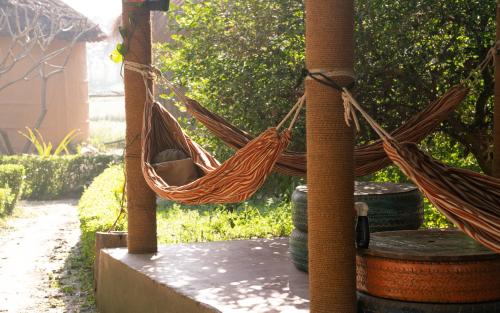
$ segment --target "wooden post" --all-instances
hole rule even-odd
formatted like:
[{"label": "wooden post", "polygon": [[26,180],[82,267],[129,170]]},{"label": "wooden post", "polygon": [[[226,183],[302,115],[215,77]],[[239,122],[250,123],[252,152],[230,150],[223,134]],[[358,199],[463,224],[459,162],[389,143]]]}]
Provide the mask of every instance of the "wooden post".
[{"label": "wooden post", "polygon": [[[495,90],[494,113],[494,125],[493,140],[494,144],[493,161],[493,176],[500,178],[500,57],[497,52],[497,56],[495,59]],[[500,0],[497,4],[496,15],[496,40],[499,41],[500,39]]]},{"label": "wooden post", "polygon": [[[125,69],[124,77],[125,93],[126,129],[126,154],[125,158],[127,186],[128,232],[128,249],[130,253],[153,253],[157,251],[156,225],[156,197],[144,180],[141,168],[141,135],[143,120],[143,113],[146,94],[146,90],[142,75]],[[122,23],[126,33],[124,42],[126,47],[125,60],[151,66],[152,55],[151,50],[151,30],[150,13],[148,9],[123,3]],[[148,81],[148,86],[152,89],[152,82]]]},{"label": "wooden post", "polygon": [[[344,111],[341,93],[311,79],[306,79],[307,105],[307,180],[309,191],[308,195],[309,255],[309,278],[310,308],[311,312],[331,312],[354,313],[356,309],[354,213],[354,204],[353,131],[344,123]],[[306,0],[306,63],[309,70],[337,71],[346,73],[352,72],[354,43],[353,37],[354,21],[354,7],[353,0]],[[351,77],[339,76],[332,78],[341,85],[346,85],[352,81]]]}]

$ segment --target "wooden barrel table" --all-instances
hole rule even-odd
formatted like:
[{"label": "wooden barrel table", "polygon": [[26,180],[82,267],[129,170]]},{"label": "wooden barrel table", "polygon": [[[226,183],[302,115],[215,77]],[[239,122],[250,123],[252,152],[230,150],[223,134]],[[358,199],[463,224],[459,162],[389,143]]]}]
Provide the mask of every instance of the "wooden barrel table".
[{"label": "wooden barrel table", "polygon": [[493,252],[474,241],[460,231],[420,230],[416,231],[397,231],[376,233],[372,235],[369,249],[358,250],[357,259],[357,290],[372,297],[407,302],[413,302],[441,304],[448,303],[458,304],[473,303],[497,303],[500,299],[500,255]]},{"label": "wooden barrel table", "polygon": [[[372,182],[355,182],[355,201],[365,202],[369,207],[368,217],[370,226],[370,232],[397,230],[412,230],[417,229],[423,224],[423,199],[417,187],[411,184],[378,183]],[[292,218],[295,228],[290,237],[290,249],[292,261],[299,270],[307,271],[308,257],[307,234],[307,186],[298,186],[292,194]]]}]

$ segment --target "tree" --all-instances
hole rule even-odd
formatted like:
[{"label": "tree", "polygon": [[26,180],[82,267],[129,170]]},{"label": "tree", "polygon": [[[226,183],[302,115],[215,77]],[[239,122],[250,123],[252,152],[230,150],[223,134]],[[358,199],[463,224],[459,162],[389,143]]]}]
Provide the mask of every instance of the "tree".
[{"label": "tree", "polygon": [[[411,1],[362,0],[357,2],[357,19],[356,28],[358,55],[357,53],[358,97],[369,109],[372,115],[386,127],[392,129],[417,112],[447,89],[465,79],[476,67],[485,56],[495,41],[495,18],[496,2],[479,0],[467,1],[458,0],[436,1],[425,0]],[[462,156],[471,152],[484,172],[491,173],[493,86],[492,71],[488,70],[479,74],[475,83],[469,84],[471,88],[470,96],[444,124],[442,130],[453,145],[457,141],[463,148]]]},{"label": "tree", "polygon": [[[210,108],[244,129],[257,133],[269,126],[275,125],[292,104],[303,88],[299,83],[304,65],[303,6],[301,0],[260,1],[256,0],[212,0],[202,2],[188,1],[180,8],[170,11],[170,31],[174,33],[173,42],[162,45],[160,51],[163,70],[171,72],[177,83],[188,87],[191,95]],[[389,130],[398,126],[452,86],[463,80],[472,72],[494,43],[496,2],[476,0],[419,1],[359,0],[356,4],[356,41],[357,52],[355,69],[357,76],[355,93],[374,118]],[[456,143],[460,143],[459,153],[462,157],[472,152],[484,172],[490,173],[491,165],[493,84],[491,70],[477,74],[468,98],[443,126],[435,139],[448,142],[426,142],[431,148],[456,147]],[[304,148],[304,128],[302,123],[294,135],[296,148]],[[375,139],[375,134],[365,127],[358,137],[360,143]],[[209,139],[216,151],[224,156],[225,152],[214,140]],[[201,133],[200,140],[207,140],[205,133]]]},{"label": "tree", "polygon": [[[92,32],[98,30],[97,26],[91,23],[85,18],[74,15],[68,14],[67,7],[59,7],[54,5],[48,9],[41,4],[28,2],[24,3],[14,2],[4,4],[0,9],[0,34],[9,37],[10,41],[7,47],[0,49],[0,77],[14,72],[16,66],[22,62],[29,62],[30,66],[14,78],[0,85],[0,92],[18,83],[39,78],[41,82],[40,99],[40,113],[32,128],[37,130],[41,126],[47,113],[47,85],[50,78],[63,72],[70,59],[74,45]],[[0,128],[0,134],[4,142],[5,149],[8,154],[13,153],[7,133]],[[56,39],[64,39],[67,43],[63,48],[55,49],[52,46]],[[27,152],[31,146],[31,142],[27,141],[22,152]]]},{"label": "tree", "polygon": [[[173,40],[160,46],[160,64],[163,70],[172,74],[176,83],[188,88],[191,96],[243,128],[256,133],[272,126],[276,126],[292,106],[301,92],[300,81],[303,64],[304,43],[303,38],[303,1],[289,0],[265,1],[248,1],[216,0],[198,3],[187,1],[180,7],[170,9],[169,16],[169,27]],[[196,132],[198,139],[212,145],[212,149],[223,159],[230,152],[205,133]],[[295,146],[303,149],[305,137],[299,135],[305,131],[302,123],[294,140]]]}]

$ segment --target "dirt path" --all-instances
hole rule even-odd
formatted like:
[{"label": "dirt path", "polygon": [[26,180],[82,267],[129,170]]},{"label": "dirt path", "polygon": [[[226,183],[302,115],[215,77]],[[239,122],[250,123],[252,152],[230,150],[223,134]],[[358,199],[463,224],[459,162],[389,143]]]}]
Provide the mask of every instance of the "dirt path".
[{"label": "dirt path", "polygon": [[92,307],[80,310],[81,302],[86,299],[81,293],[78,280],[78,272],[71,260],[78,256],[80,231],[75,200],[52,202],[29,202],[21,203],[21,216],[9,220],[6,225],[0,229],[0,312],[30,313],[61,312],[95,312]]}]

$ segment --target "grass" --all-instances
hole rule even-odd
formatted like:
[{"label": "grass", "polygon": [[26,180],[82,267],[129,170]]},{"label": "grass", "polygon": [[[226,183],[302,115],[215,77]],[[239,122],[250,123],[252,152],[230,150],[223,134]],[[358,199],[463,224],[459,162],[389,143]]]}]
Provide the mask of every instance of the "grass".
[{"label": "grass", "polygon": [[[180,243],[214,241],[235,239],[264,238],[283,236],[289,235],[292,229],[291,210],[290,203],[271,198],[264,201],[249,201],[234,205],[215,205],[193,206],[182,205],[167,201],[159,201],[157,213],[158,239],[160,243]],[[87,266],[91,266],[94,256],[94,240],[95,232],[109,230],[116,219],[120,210],[124,179],[123,166],[115,164],[99,175],[84,193],[79,203],[79,211],[82,234],[83,251]],[[127,226],[123,218],[117,224],[116,230],[125,230]]]},{"label": "grass", "polygon": [[177,204],[170,202],[161,202],[158,208],[157,218],[158,230],[158,239],[160,243],[177,243],[217,241],[237,239],[266,238],[288,236],[291,232],[293,227],[291,219],[291,208],[289,202],[283,202],[269,198],[267,202],[258,202],[250,201],[239,204],[233,208],[224,205],[204,206],[189,206]]}]

